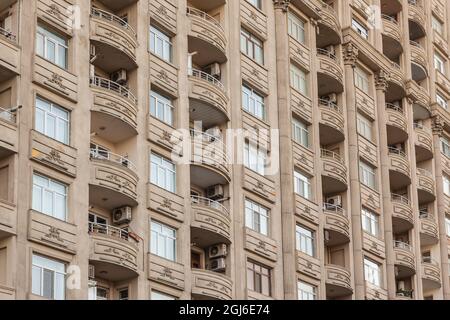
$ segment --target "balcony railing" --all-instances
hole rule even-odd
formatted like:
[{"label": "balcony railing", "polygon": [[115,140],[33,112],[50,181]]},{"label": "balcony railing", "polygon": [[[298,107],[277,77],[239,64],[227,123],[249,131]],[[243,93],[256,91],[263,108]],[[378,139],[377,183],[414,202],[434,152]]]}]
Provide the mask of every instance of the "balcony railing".
[{"label": "balcony railing", "polygon": [[9,110],[10,109],[5,109],[0,107],[0,119],[2,119],[9,122],[14,123],[16,123],[16,115]]},{"label": "balcony railing", "polygon": [[89,222],[89,233],[95,233],[109,236],[125,240],[130,241],[129,232],[125,229],[118,228],[110,225],[104,224],[99,223]]},{"label": "balcony railing", "polygon": [[341,163],[344,163],[344,161],[342,157],[337,153],[326,149],[321,149],[321,157],[324,158],[330,158],[335,160]]},{"label": "balcony railing", "polygon": [[419,43],[415,41],[411,40],[410,41],[410,45],[414,47],[420,48],[420,49],[424,50],[423,46]]},{"label": "balcony railing", "polygon": [[386,103],[386,108],[392,110],[393,110],[402,114],[404,114],[404,112],[403,108],[394,104],[390,103]]},{"label": "balcony railing", "polygon": [[398,25],[398,21],[395,18],[385,14],[381,14],[382,19],[385,20],[386,20],[395,24]]},{"label": "balcony railing", "polygon": [[15,36],[12,32],[0,27],[0,35],[12,41],[16,41],[16,34]]},{"label": "balcony railing", "polygon": [[113,23],[130,32],[134,37],[138,37],[135,31],[126,21],[119,17],[106,11],[96,8],[92,8],[91,11],[91,15],[93,16]]},{"label": "balcony railing", "polygon": [[420,210],[419,213],[419,218],[422,219],[433,220],[434,222],[434,214],[433,214],[429,212],[424,210]]},{"label": "balcony railing", "polygon": [[427,256],[423,256],[422,259],[422,263],[433,264],[431,265],[439,266],[439,263],[435,260],[431,258],[433,257]]},{"label": "balcony railing", "polygon": [[131,91],[127,88],[113,81],[104,78],[98,77],[94,77],[90,79],[90,81],[91,85],[106,89],[114,92],[130,100],[135,104],[137,104],[137,99]]},{"label": "balcony railing", "polygon": [[412,248],[410,244],[400,241],[394,241],[394,248],[397,248],[409,251],[410,252],[412,252]]},{"label": "balcony railing", "polygon": [[340,108],[337,104],[338,103],[328,100],[319,98],[319,103],[322,107],[323,106],[333,109],[338,112],[341,113],[341,109]]},{"label": "balcony railing", "polygon": [[225,91],[224,86],[220,81],[211,75],[205,72],[195,69],[191,69],[187,71],[189,75],[200,79],[205,81],[209,82],[220,89],[220,90]]},{"label": "balcony railing", "polygon": [[206,13],[204,11],[191,7],[187,7],[187,15],[190,16],[194,16],[202,19],[208,22],[213,24],[217,27],[220,28],[221,31],[224,32],[223,28],[219,21]]},{"label": "balcony railing", "polygon": [[135,165],[126,157],[112,153],[112,152],[101,150],[95,149],[91,149],[90,152],[90,158],[93,159],[109,161],[123,166],[135,172],[137,171]]},{"label": "balcony railing", "polygon": [[404,290],[397,290],[396,295],[398,297],[404,297],[412,299],[413,297],[413,290],[408,290],[402,289]]},{"label": "balcony railing", "polygon": [[[202,131],[194,129],[190,129],[190,134],[192,142],[201,142],[209,145],[208,146],[214,146],[214,150],[216,151],[220,151],[223,156],[226,163],[229,163],[228,154],[227,156],[226,150],[226,146],[221,137],[219,136],[212,135]],[[211,149],[206,149],[209,150]]]},{"label": "balcony railing", "polygon": [[338,62],[337,56],[333,53],[325,49],[317,48],[317,54],[319,55],[326,56],[331,59],[335,61],[336,62]]},{"label": "balcony railing", "polygon": [[392,147],[390,147],[388,148],[389,154],[395,154],[401,156],[401,157],[406,158],[406,153],[402,150],[398,148]]},{"label": "balcony railing", "polygon": [[345,209],[338,205],[327,203],[323,203],[323,210],[330,212],[332,212],[342,216],[347,217]]},{"label": "balcony railing", "polygon": [[391,201],[404,204],[409,206],[410,204],[410,202],[408,198],[402,195],[395,194],[391,194]]},{"label": "balcony railing", "polygon": [[191,195],[191,204],[195,205],[199,205],[211,208],[216,210],[226,217],[229,218],[230,215],[228,209],[223,205],[217,201],[207,198],[204,197]]}]

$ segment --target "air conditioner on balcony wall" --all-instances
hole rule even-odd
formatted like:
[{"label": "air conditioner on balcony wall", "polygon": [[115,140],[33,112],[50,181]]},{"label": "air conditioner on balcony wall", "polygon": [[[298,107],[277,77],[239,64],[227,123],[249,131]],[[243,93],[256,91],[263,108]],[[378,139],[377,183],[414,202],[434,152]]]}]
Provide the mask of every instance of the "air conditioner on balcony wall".
[{"label": "air conditioner on balcony wall", "polygon": [[224,271],[226,267],[226,262],[225,258],[221,257],[223,258],[218,258],[210,260],[210,265],[209,269],[212,271]]},{"label": "air conditioner on balcony wall", "polygon": [[217,244],[210,247],[209,248],[209,256],[210,258],[225,257],[227,254],[227,245],[225,244]]},{"label": "air conditioner on balcony wall", "polygon": [[132,215],[132,211],[131,207],[127,206],[124,207],[113,209],[113,220],[114,224],[121,224],[128,223],[131,221]]},{"label": "air conditioner on balcony wall", "polygon": [[121,69],[111,74],[111,80],[121,85],[125,85],[127,82],[127,72],[125,69]]},{"label": "air conditioner on balcony wall", "polygon": [[342,197],[339,195],[335,195],[337,196],[327,197],[326,200],[326,205],[329,205],[334,208],[334,206],[338,207],[342,207]]},{"label": "air conditioner on balcony wall", "polygon": [[221,199],[225,196],[224,195],[223,185],[218,184],[218,185],[211,186],[206,189],[206,197],[213,200]]}]

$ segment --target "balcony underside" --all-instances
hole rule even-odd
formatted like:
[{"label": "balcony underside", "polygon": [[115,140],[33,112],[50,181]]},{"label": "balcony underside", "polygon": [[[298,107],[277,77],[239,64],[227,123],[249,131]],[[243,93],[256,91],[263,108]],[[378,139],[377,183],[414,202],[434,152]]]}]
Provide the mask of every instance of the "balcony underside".
[{"label": "balcony underside", "polygon": [[403,279],[408,278],[412,276],[416,273],[415,270],[410,267],[406,266],[402,264],[397,264],[397,261],[395,264],[396,270],[397,268],[396,277],[398,279]]},{"label": "balcony underside", "polygon": [[400,42],[396,39],[387,35],[383,34],[382,36],[383,44],[383,52],[388,58],[392,60],[396,60],[403,52],[403,48]]},{"label": "balcony underside", "polygon": [[230,240],[222,235],[218,233],[212,231],[201,227],[195,222],[191,226],[191,242],[195,243],[198,247],[208,247],[220,243],[225,243],[229,244]]},{"label": "balcony underside", "polygon": [[11,70],[0,65],[0,82],[2,82],[10,79],[16,76],[17,74]]},{"label": "balcony underside", "polygon": [[137,67],[135,60],[123,51],[115,47],[101,41],[90,40],[95,45],[96,53],[97,57],[93,64],[108,73],[112,73],[120,69],[132,70]]},{"label": "balcony underside", "polygon": [[396,81],[394,81],[390,79],[388,82],[388,88],[385,95],[387,103],[388,102],[397,101],[403,99],[401,98],[405,97],[406,93],[404,86]]},{"label": "balcony underside", "polygon": [[345,234],[341,232],[334,230],[331,229],[327,227],[324,228],[326,229],[329,234],[329,240],[325,243],[329,246],[335,246],[344,244],[349,242],[350,240],[348,234]]},{"label": "balcony underside", "polygon": [[321,144],[325,145],[329,145],[337,143],[345,140],[345,136],[344,133],[339,130],[333,126],[333,127],[323,123],[320,123],[319,126],[320,140]]},{"label": "balcony underside", "polygon": [[103,4],[107,7],[113,11],[118,11],[129,6],[134,3],[138,1],[139,0],[98,0],[99,2]]},{"label": "balcony underside", "polygon": [[137,201],[126,195],[118,191],[113,190],[109,188],[99,186],[90,184],[89,187],[89,202],[94,205],[96,205],[109,210],[125,206],[130,206],[132,207],[138,205]]},{"label": "balcony underside", "polygon": [[114,282],[119,281],[124,281],[138,276],[138,273],[126,267],[102,261],[94,260],[90,259],[89,264],[94,265],[95,269],[95,278],[103,279]]},{"label": "balcony underside", "polygon": [[320,22],[320,19],[319,21],[319,32],[316,37],[316,44],[318,48],[324,47],[330,45],[337,45],[341,43],[341,36],[339,32],[326,24]]},{"label": "balcony underside", "polygon": [[191,164],[190,169],[191,182],[196,185],[202,188],[207,188],[207,187],[219,184],[225,184],[229,183],[228,177],[212,166],[208,165],[196,164]]},{"label": "balcony underside", "polygon": [[4,10],[16,2],[18,0],[2,0],[0,3],[0,11],[3,11]]},{"label": "balcony underside", "polygon": [[413,223],[409,220],[406,219],[406,217],[403,217],[399,215],[393,215],[392,218],[392,224],[394,233],[402,233],[411,229],[414,227]]},{"label": "balcony underside", "polygon": [[408,134],[404,129],[397,126],[392,123],[388,123],[387,126],[388,145],[392,145],[404,142],[408,139]]},{"label": "balcony underside", "polygon": [[413,107],[414,120],[421,120],[428,119],[431,115],[431,113],[428,107],[421,104],[415,103],[414,102]]},{"label": "balcony underside", "polygon": [[322,72],[320,72],[320,68],[317,74],[318,84],[318,92],[319,96],[322,96],[327,95],[333,93],[339,93],[343,92],[344,87],[343,89],[342,78],[340,82],[337,78]]},{"label": "balcony underside", "polygon": [[215,106],[213,106],[206,102],[196,99],[190,98],[189,107],[190,121],[202,121],[202,126],[205,128],[209,128],[213,126],[225,123],[230,119],[226,113]]},{"label": "balcony underside", "polygon": [[399,190],[411,184],[411,178],[403,172],[398,171],[392,168],[389,171],[389,176],[391,189],[394,190]]},{"label": "balcony underside", "polygon": [[393,15],[401,11],[402,9],[402,7],[401,0],[381,0],[381,3],[382,13],[386,15]]},{"label": "balcony underside", "polygon": [[434,156],[432,151],[428,148],[422,147],[424,146],[415,145],[415,148],[416,160],[418,163],[424,161],[432,159],[433,157]]},{"label": "balcony underside", "polygon": [[413,62],[411,63],[412,79],[413,79],[417,82],[423,81],[423,80],[427,78],[428,75],[426,69],[421,65],[420,65]]},{"label": "balcony underside", "polygon": [[207,0],[209,1],[201,0],[191,0],[189,1],[190,5],[203,11],[207,12],[211,10],[219,7],[225,4],[226,2],[226,0]]},{"label": "balcony underside", "polygon": [[336,178],[324,175],[325,174],[323,171],[322,180],[322,187],[323,193],[328,194],[333,194],[343,192],[347,190],[348,188],[347,184],[340,180],[336,179]]},{"label": "balcony underside", "polygon": [[327,298],[336,299],[334,298],[339,298],[351,295],[353,292],[351,289],[337,285],[327,283],[326,286],[326,294]]},{"label": "balcony underside", "polygon": [[422,37],[426,36],[426,32],[423,26],[418,22],[414,20],[409,19],[409,25],[410,39],[414,40]]},{"label": "balcony underside", "polygon": [[113,143],[118,143],[137,135],[137,131],[131,126],[126,122],[114,116],[101,112],[91,111],[91,132],[95,132],[98,136],[107,140]]},{"label": "balcony underside", "polygon": [[193,62],[198,65],[202,66],[206,66],[212,63],[217,62],[221,64],[227,61],[226,54],[220,49],[214,45],[212,43],[194,36],[188,36],[188,52],[197,52],[199,53],[193,56]]}]

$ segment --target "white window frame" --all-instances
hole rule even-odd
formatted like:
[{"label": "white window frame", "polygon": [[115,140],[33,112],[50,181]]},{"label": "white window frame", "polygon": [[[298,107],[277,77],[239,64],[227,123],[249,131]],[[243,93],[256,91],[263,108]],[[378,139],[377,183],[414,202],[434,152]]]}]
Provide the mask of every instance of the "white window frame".
[{"label": "white window frame", "polygon": [[444,31],[443,33],[444,28],[444,24],[438,19],[433,15],[432,16],[432,29],[442,36],[444,35]]},{"label": "white window frame", "polygon": [[302,281],[298,281],[297,285],[298,295],[298,300],[308,301],[313,300],[317,300],[317,286],[316,286]]},{"label": "white window frame", "polygon": [[354,74],[354,78],[355,86],[359,89],[365,93],[369,95],[370,93],[370,77],[368,73],[366,72],[361,68],[357,66],[355,69]]},{"label": "white window frame", "polygon": [[310,146],[310,136],[309,129],[307,124],[295,118],[292,118],[292,139],[297,143],[307,148],[311,147]]},{"label": "white window frame", "polygon": [[306,199],[311,200],[312,194],[311,179],[296,170],[294,172],[294,189],[295,193]]},{"label": "white window frame", "polygon": [[[32,195],[32,209],[39,212],[63,221],[67,221],[68,211],[67,201],[68,194],[67,196],[68,186],[61,182],[52,179],[43,175],[37,173],[33,173],[32,180],[33,178],[32,187],[33,188]],[[56,213],[56,201],[57,197],[62,198],[64,205],[64,210],[63,215]],[[40,185],[36,179],[43,179],[47,182],[46,185]],[[54,187],[57,186],[64,187],[64,193],[60,192]],[[46,195],[51,197],[51,204],[46,204],[47,198],[46,200]],[[51,206],[52,211],[44,212],[45,208]],[[39,199],[35,197],[41,197]]]},{"label": "white window frame", "polygon": [[174,108],[171,99],[168,98],[152,90],[150,92],[150,115],[159,120],[173,127],[173,122]]},{"label": "white window frame", "polygon": [[259,147],[256,143],[246,140],[244,146],[244,165],[249,169],[261,175],[265,175],[266,152],[263,148]]},{"label": "white window frame", "polygon": [[440,54],[437,52],[435,52],[434,55],[434,66],[436,70],[445,75],[446,74],[445,70],[446,62],[445,58]]},{"label": "white window frame", "polygon": [[257,92],[246,85],[242,85],[242,101],[243,109],[257,118],[265,121],[265,113],[266,115],[265,106],[265,98]]},{"label": "white window frame", "polygon": [[241,48],[241,52],[253,60],[262,65],[264,64],[264,44],[261,40],[245,29],[241,27],[240,38]]},{"label": "white window frame", "polygon": [[352,29],[356,31],[361,37],[367,40],[369,40],[369,31],[367,27],[354,18],[352,18]]},{"label": "white window frame", "polygon": [[[32,293],[39,296],[54,300],[65,300],[66,280],[65,278],[66,274],[66,264],[62,262],[37,254],[33,253],[32,258]],[[51,283],[46,285],[50,285],[52,293],[52,297],[44,297],[44,286],[45,288],[44,279],[44,273],[51,273],[52,275]],[[39,285],[34,278],[39,273]],[[62,277],[62,279],[57,280],[57,277]],[[57,284],[62,286],[57,289]],[[57,295],[59,290],[59,297]]]},{"label": "white window frame", "polygon": [[296,249],[301,252],[309,256],[314,257],[315,257],[315,241],[316,235],[315,231],[312,230],[306,227],[297,224],[296,227]]},{"label": "white window frame", "polygon": [[[159,29],[151,25],[150,24],[149,37],[150,37],[149,42],[149,48],[150,52],[157,56],[165,61],[172,62],[172,40],[170,36],[169,36]],[[161,46],[159,51],[158,44],[159,41]]]},{"label": "white window frame", "polygon": [[364,185],[373,189],[376,189],[376,177],[375,168],[372,167],[367,164],[361,160],[360,160],[359,164],[360,176],[360,182]]},{"label": "white window frame", "polygon": [[362,208],[361,212],[362,216],[362,227],[365,232],[373,236],[378,237],[379,233],[380,224],[379,223],[379,215],[367,209],[363,208]]},{"label": "white window frame", "polygon": [[176,300],[176,297],[173,296],[162,292],[160,291],[155,290],[151,290],[151,293],[150,300],[160,301],[171,300]]},{"label": "white window frame", "polygon": [[443,109],[448,110],[448,103],[447,99],[444,98],[440,93],[436,93],[436,102],[439,103],[437,104],[443,108]]},{"label": "white window frame", "polygon": [[304,21],[295,14],[289,11],[288,16],[288,34],[297,41],[302,44],[306,44],[306,34],[305,27],[306,25]]},{"label": "white window frame", "polygon": [[[150,222],[151,226],[150,249],[151,254],[158,256],[170,261],[177,261],[177,230],[174,228],[167,225],[154,220]],[[171,252],[174,255],[170,255]],[[172,248],[169,250],[167,249]]]},{"label": "white window frame", "polygon": [[247,227],[254,231],[267,236],[269,235],[269,209],[249,199],[245,199],[245,223]]},{"label": "white window frame", "polygon": [[449,158],[450,158],[450,140],[446,137],[441,137],[441,150],[443,154]]},{"label": "white window frame", "polygon": [[290,68],[290,86],[305,96],[309,96],[308,80],[307,73],[291,63]]},{"label": "white window frame", "polygon": [[[55,140],[68,145],[70,142],[70,112],[64,108],[47,100],[37,96],[35,100],[35,130]],[[38,123],[38,119],[42,119],[42,123]],[[61,116],[66,113],[66,118]],[[53,120],[53,125],[51,126],[50,124]]]},{"label": "white window frame", "polygon": [[364,269],[365,281],[375,286],[380,287],[381,285],[381,266],[378,264],[369,259],[365,258],[364,259]]},{"label": "white window frame", "polygon": [[357,130],[359,134],[365,138],[370,141],[372,141],[372,121],[370,120],[366,117],[361,114],[357,113]]},{"label": "white window frame", "polygon": [[443,175],[443,190],[444,194],[448,196],[449,198],[450,196],[450,177],[446,176],[448,175]]},{"label": "white window frame", "polygon": [[[60,67],[64,69],[68,69],[68,39],[62,35],[52,31],[49,29],[41,25],[38,25],[36,35],[36,53],[40,56],[46,60],[51,62]],[[49,46],[50,42],[54,46],[54,50],[53,54],[54,58],[53,60],[50,56],[50,51]],[[62,50],[64,52],[64,56],[63,61],[60,61],[61,57],[60,56]],[[39,42],[41,42],[41,46],[39,46]]]},{"label": "white window frame", "polygon": [[150,182],[155,185],[170,192],[175,193],[176,191],[176,166],[173,162],[166,158],[157,154],[152,152],[150,156],[151,160],[150,169]]},{"label": "white window frame", "polygon": [[262,10],[262,0],[247,0],[248,4],[249,3],[260,10]]}]

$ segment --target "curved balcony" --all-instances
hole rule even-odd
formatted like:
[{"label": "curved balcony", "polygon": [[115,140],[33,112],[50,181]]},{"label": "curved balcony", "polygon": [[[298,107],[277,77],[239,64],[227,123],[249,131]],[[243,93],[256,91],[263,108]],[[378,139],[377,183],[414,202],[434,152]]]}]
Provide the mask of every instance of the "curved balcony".
[{"label": "curved balcony", "polygon": [[342,108],[335,103],[327,100],[319,99],[320,121],[319,128],[320,126],[320,140],[323,145],[328,145],[343,141],[345,140],[345,136],[344,125],[345,122],[343,114]]},{"label": "curved balcony", "polygon": [[417,185],[418,199],[419,205],[428,203],[432,202],[436,199],[435,186],[435,180],[432,172],[422,168],[416,168],[417,178]]},{"label": "curved balcony", "polygon": [[388,139],[388,144],[395,144],[406,141],[408,138],[408,130],[406,116],[404,110],[400,107],[390,103],[386,103],[386,120]]},{"label": "curved balcony", "polygon": [[391,194],[391,200],[393,209],[392,216],[393,224],[393,228],[396,233],[406,231],[412,228],[414,224],[414,219],[412,207],[410,203],[409,199],[403,196],[395,194]]},{"label": "curved balcony", "polygon": [[231,220],[229,211],[225,206],[218,202],[207,198],[196,196],[191,196],[191,205],[193,217],[191,225],[191,236],[197,244],[202,247],[207,247],[219,243],[231,243]]},{"label": "curved balcony", "polygon": [[208,127],[225,123],[230,119],[230,112],[228,106],[228,97],[227,97],[224,85],[218,80],[212,76],[199,70],[193,69],[188,71],[190,87],[189,89],[190,109],[190,118],[197,121],[202,121],[204,127]]},{"label": "curved balcony", "polygon": [[434,260],[429,257],[422,257],[422,273],[423,287],[424,291],[432,290],[437,289],[441,287],[441,277],[440,266],[438,262]]},{"label": "curved balcony", "polygon": [[430,97],[427,89],[419,85],[414,81],[412,80],[407,83],[407,87],[408,95],[413,101],[413,112],[415,120],[421,120],[428,119],[431,115]]},{"label": "curved balcony", "polygon": [[347,179],[347,170],[344,159],[338,154],[329,150],[321,149],[322,175],[322,185],[324,194],[336,193],[341,192],[347,190],[348,186]]},{"label": "curved balcony", "polygon": [[136,173],[136,168],[132,162],[125,157],[108,152],[100,152],[92,148],[90,155],[90,181],[89,192],[90,202],[94,204],[100,205],[104,208],[108,209],[112,209],[124,206],[137,206],[137,187],[138,177]]},{"label": "curved balcony", "polygon": [[413,290],[401,290],[396,292],[395,300],[401,300],[408,301],[414,299]]},{"label": "curved balcony", "polygon": [[212,299],[223,300],[230,300],[233,298],[232,291],[232,280],[227,276],[223,274],[207,270],[199,269],[192,269],[192,295],[195,299],[202,300],[208,300]]},{"label": "curved balcony", "polygon": [[405,153],[399,149],[393,148],[389,148],[389,153],[390,165],[389,169],[390,177],[390,185],[393,190],[398,190],[403,187],[405,187],[411,184],[411,174],[410,165],[407,157]]},{"label": "curved balcony", "polygon": [[398,101],[405,97],[406,95],[405,79],[405,75],[400,65],[392,61],[389,69],[388,86],[386,93],[386,101]]},{"label": "curved balcony", "polygon": [[189,52],[209,53],[207,54],[199,54],[196,58],[199,65],[207,65],[214,62],[223,63],[227,61],[226,50],[227,42],[224,30],[220,22],[203,11],[192,7],[187,7],[187,11],[186,13],[190,21],[190,27],[188,35],[188,48]]},{"label": "curved balcony", "polygon": [[323,209],[325,216],[325,223],[324,228],[328,231],[329,235],[327,245],[331,246],[340,245],[346,243],[350,241],[350,230],[348,214],[346,212],[342,207],[327,203],[323,203]]},{"label": "curved balcony", "polygon": [[5,81],[19,74],[20,72],[20,55],[21,49],[17,44],[17,40],[16,35],[9,31],[5,29],[0,27],[0,52],[2,53],[2,57],[0,60],[0,82]]},{"label": "curved balcony", "polygon": [[330,45],[336,45],[341,43],[342,39],[341,28],[337,14],[336,10],[331,6],[321,1],[320,1],[322,6],[320,13],[320,18],[318,21],[320,32],[317,34],[316,41],[318,47],[322,47]]},{"label": "curved balcony", "polygon": [[327,297],[331,298],[335,298],[347,296],[352,294],[353,290],[351,284],[351,274],[349,270],[344,267],[336,265],[325,265],[326,273],[326,293]]},{"label": "curved balcony", "polygon": [[415,256],[412,248],[409,244],[399,241],[394,241],[394,254],[395,258],[394,263],[397,271],[396,276],[399,280],[411,276],[415,274]]},{"label": "curved balcony", "polygon": [[317,53],[318,65],[317,76],[319,96],[326,95],[332,93],[339,93],[343,92],[343,71],[339,63],[337,56],[330,52],[326,50],[318,48]]},{"label": "curved balcony", "polygon": [[388,300],[388,294],[387,290],[380,287],[372,284],[367,281],[365,283],[365,296],[366,300]]},{"label": "curved balcony", "polygon": [[437,244],[439,240],[439,235],[438,226],[434,216],[430,213],[426,212],[420,212],[419,216],[420,220],[420,236],[421,246],[426,246],[430,245]]},{"label": "curved balcony", "polygon": [[408,0],[409,8],[408,13],[410,36],[411,39],[415,39],[420,38],[426,36],[426,31],[425,27],[426,23],[425,11],[421,0]]},{"label": "curved balcony", "polygon": [[114,82],[103,78],[95,77],[90,80],[94,101],[91,111],[91,131],[96,132],[100,137],[104,138],[113,143],[121,142],[133,136],[137,135],[137,100],[130,90]]},{"label": "curved balcony", "polygon": [[91,32],[90,37],[92,42],[95,46],[95,59],[93,63],[98,66],[103,70],[110,73],[122,69],[130,70],[137,67],[136,57],[137,39],[137,35],[135,31],[127,22],[111,13],[97,8],[91,8]]},{"label": "curved balcony", "polygon": [[382,31],[383,41],[383,51],[386,56],[392,60],[396,59],[403,51],[402,42],[402,34],[401,30],[400,25],[397,20],[388,15],[382,14],[383,32]]},{"label": "curved balcony", "polygon": [[114,11],[118,11],[123,9],[137,2],[139,0],[99,0],[102,4]]},{"label": "curved balcony", "polygon": [[19,138],[18,134],[17,119],[16,114],[10,111],[12,109],[4,109],[0,107],[0,158],[8,156],[18,151],[18,142]]},{"label": "curved balcony", "polygon": [[433,158],[433,141],[432,134],[431,130],[425,127],[419,123],[414,123],[415,141],[415,145],[416,161],[419,162],[425,161]]},{"label": "curved balcony", "polygon": [[90,246],[89,251],[89,263],[95,266],[96,277],[111,281],[122,281],[138,276],[137,270],[138,268],[137,262],[138,252],[138,243],[131,237],[127,231],[110,225],[94,223],[89,222],[89,229]]},{"label": "curved balcony", "polygon": [[191,140],[191,180],[196,181],[197,185],[205,188],[212,185],[219,184],[225,184],[230,182],[230,170],[229,166],[230,162],[227,153],[226,147],[223,141],[219,138],[197,130],[192,129],[190,130]]},{"label": "curved balcony", "polygon": [[425,50],[422,45],[414,41],[410,41],[411,55],[411,59],[412,79],[418,82],[424,80],[428,75],[427,69],[428,71],[427,55]]}]

